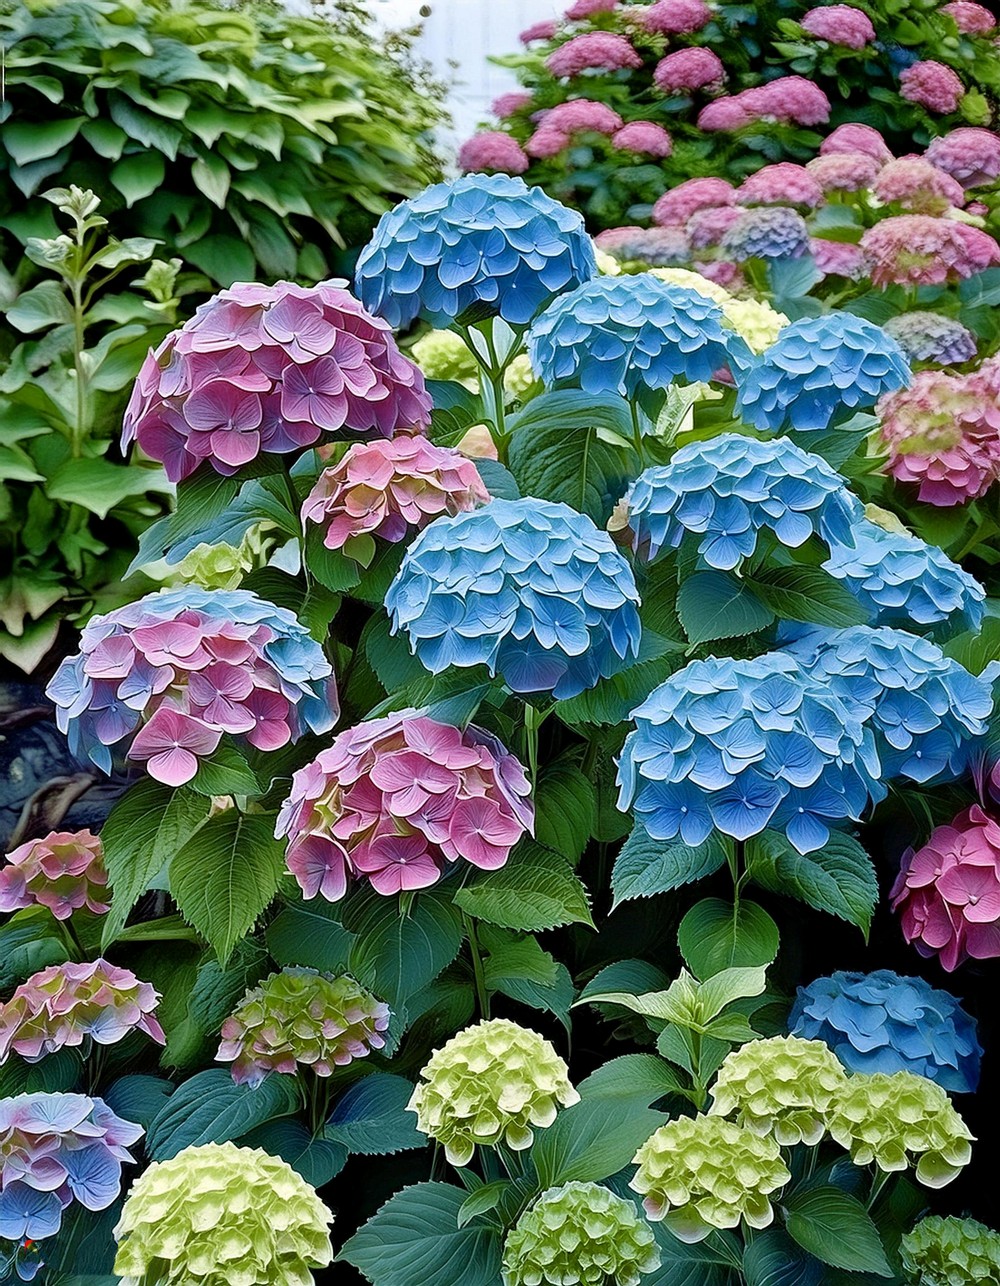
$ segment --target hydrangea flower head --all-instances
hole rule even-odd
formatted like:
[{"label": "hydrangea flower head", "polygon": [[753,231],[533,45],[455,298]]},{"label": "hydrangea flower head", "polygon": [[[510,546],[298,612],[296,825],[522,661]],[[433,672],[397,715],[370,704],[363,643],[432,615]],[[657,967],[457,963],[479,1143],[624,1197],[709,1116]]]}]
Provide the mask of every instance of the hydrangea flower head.
[{"label": "hydrangea flower head", "polygon": [[840,192],[856,192],[870,187],[878,174],[882,163],[864,151],[849,152],[830,152],[816,157],[807,162],[806,169],[814,177],[823,193]]},{"label": "hydrangea flower head", "polygon": [[722,239],[721,248],[726,256],[739,264],[753,258],[772,259],[799,258],[809,250],[809,233],[805,221],[797,211],[785,206],[764,207],[748,209],[739,221],[735,222]]},{"label": "hydrangea flower head", "polygon": [[703,0],[657,0],[646,8],[636,6],[632,15],[641,27],[650,34],[681,36],[693,35],[707,25],[712,19],[712,11]]},{"label": "hydrangea flower head", "polygon": [[458,166],[464,173],[475,172],[489,172],[522,175],[529,167],[530,160],[517,141],[507,132],[494,130],[485,130],[477,133],[465,141],[459,149]]},{"label": "hydrangea flower head", "polygon": [[880,133],[873,127],[857,123],[846,123],[835,128],[823,141],[820,147],[820,156],[859,152],[867,155],[881,165],[885,164],[893,159],[893,154]]},{"label": "hydrangea flower head", "polygon": [[763,300],[730,298],[722,305],[724,319],[746,342],[752,353],[760,354],[776,342],[780,333],[789,323],[790,319]]},{"label": "hydrangea flower head", "polygon": [[778,1142],[717,1116],[702,1115],[693,1119],[680,1117],[659,1128],[639,1149],[633,1161],[639,1167],[629,1186],[644,1197],[643,1205],[650,1220],[663,1220],[674,1236],[687,1243],[702,1241],[714,1229],[737,1228],[742,1220],[755,1229],[769,1227],[775,1215],[769,1197],[792,1178],[782,1160]]},{"label": "hydrangea flower head", "polygon": [[479,369],[474,355],[460,336],[450,330],[430,330],[421,336],[410,348],[411,355],[429,379],[447,379],[459,381],[478,380]]},{"label": "hydrangea flower head", "polygon": [[732,132],[742,129],[754,122],[754,118],[741,95],[726,95],[717,98],[705,105],[699,113],[696,123],[698,129],[704,132]]},{"label": "hydrangea flower head", "polygon": [[256,1087],[272,1072],[294,1075],[302,1065],[321,1077],[330,1077],[335,1070],[384,1047],[390,1018],[389,1008],[347,975],[335,977],[305,968],[285,968],[247,991],[234,1013],[223,1022],[216,1061],[231,1063],[233,1082]]},{"label": "hydrangea flower head", "polygon": [[[900,1253],[904,1269],[911,1278],[927,1286],[977,1286],[981,1283],[985,1286],[1000,1279],[1000,1234],[975,1220],[930,1215],[923,1218],[902,1238]],[[981,6],[969,4],[969,9]]]},{"label": "hydrangea flower head", "polygon": [[[885,329],[900,344],[910,362],[932,362],[945,366],[960,365],[972,360],[977,354],[977,338],[958,319],[928,311],[912,311],[898,314],[886,321]],[[919,383],[915,378],[914,387]]]},{"label": "hydrangea flower head", "polygon": [[332,549],[341,549],[357,536],[370,535],[395,543],[421,529],[440,514],[466,512],[491,499],[473,462],[454,449],[435,446],[422,438],[403,436],[394,439],[352,446],[336,465],[323,471],[302,507],[302,520],[327,526],[323,544]]},{"label": "hydrangea flower head", "polygon": [[991,183],[1000,176],[1000,136],[988,129],[976,127],[960,127],[947,134],[932,139],[925,152],[926,159],[959,181],[965,189],[973,189]]},{"label": "hydrangea flower head", "polygon": [[213,754],[225,734],[243,738],[258,750],[273,750],[297,739],[307,727],[320,734],[335,724],[338,708],[331,667],[320,648],[292,613],[243,590],[208,591],[189,586],[158,591],[88,622],[82,633],[79,653],[63,661],[46,691],[57,707],[57,725],[68,736],[71,752],[86,755],[105,772],[112,772],[112,747],[128,741],[128,758],[143,763],[152,778],[179,787],[195,776],[201,758]]},{"label": "hydrangea flower head", "polygon": [[899,914],[904,937],[924,958],[936,955],[945,971],[952,972],[966,959],[988,959],[1000,956],[1000,825],[976,805],[958,815],[950,825],[936,827],[923,847],[907,851],[891,892],[892,906]]},{"label": "hydrangea flower head", "polygon": [[804,30],[817,39],[858,51],[875,41],[876,33],[868,15],[861,10],[847,4],[831,4],[809,10],[799,21]]},{"label": "hydrangea flower head", "polygon": [[806,167],[790,162],[781,162],[764,167],[745,178],[737,192],[736,201],[742,205],[801,205],[812,209],[820,205],[824,198],[823,191],[818,182]]},{"label": "hydrangea flower head", "polygon": [[[665,267],[651,270],[651,275],[670,284],[684,287],[695,291],[716,303],[725,311],[729,304],[736,302],[727,290],[699,272],[679,267]],[[739,216],[740,211],[729,210]]]},{"label": "hydrangea flower head", "polygon": [[986,7],[972,0],[950,0],[950,2],[942,6],[940,12],[953,19],[961,33],[971,35],[987,35],[995,31],[997,24],[996,16]]},{"label": "hydrangea flower head", "polygon": [[901,96],[924,107],[935,114],[946,115],[956,112],[966,90],[959,76],[949,67],[935,60],[916,61],[902,70],[899,77],[900,91]]},{"label": "hydrangea flower head", "polygon": [[136,380],[123,420],[122,448],[136,440],[145,453],[163,464],[170,481],[183,480],[207,459],[218,473],[233,474],[262,453],[288,453],[314,444],[325,434],[372,433],[382,437],[427,426],[431,405],[420,370],[399,351],[386,322],[370,315],[353,296],[329,283],[307,288],[283,281],[273,286],[238,284],[217,294],[147,357]]},{"label": "hydrangea flower head", "polygon": [[711,207],[731,205],[735,202],[736,190],[725,178],[707,177],[687,180],[661,196],[654,205],[652,212],[652,221],[659,226],[683,226],[696,211]]},{"label": "hydrangea flower head", "polygon": [[507,119],[524,109],[533,103],[534,97],[530,91],[522,90],[512,90],[497,96],[491,104],[491,111],[499,120]]},{"label": "hydrangea flower head", "polygon": [[872,732],[864,727],[865,709],[859,710],[805,670],[788,653],[776,652],[748,660],[710,659],[692,662],[672,675],[631,714],[636,728],[627,735],[618,764],[619,810],[631,808],[653,838],[667,840],[680,836],[685,845],[700,846],[714,830],[743,841],[769,827],[784,831],[794,847],[801,853],[817,850],[828,840],[830,828],[849,818],[858,820],[870,801],[885,797]]},{"label": "hydrangea flower head", "polygon": [[291,791],[278,817],[277,836],[288,838],[287,863],[308,899],[320,894],[331,902],[344,896],[350,878],[367,879],[378,892],[389,895],[434,884],[448,865],[462,858],[478,868],[495,869],[503,865],[513,846],[533,824],[530,787],[521,764],[490,734],[473,726],[463,731],[413,710],[404,710],[342,731],[316,759],[293,775]]},{"label": "hydrangea flower head", "polygon": [[596,133],[612,135],[621,130],[624,124],[620,115],[610,107],[601,102],[583,98],[576,98],[558,104],[544,113],[541,118],[541,124],[544,129],[558,131],[567,136],[580,133]]},{"label": "hydrangea flower head", "polygon": [[882,1171],[893,1172],[915,1167],[915,1179],[931,1188],[943,1187],[954,1178],[970,1160],[972,1135],[942,1087],[907,1070],[893,1073],[859,1073],[845,1078],[828,1111],[827,1123],[830,1136],[850,1153],[854,1164],[864,1166],[874,1163]]},{"label": "hydrangea flower head", "polygon": [[368,245],[360,255],[356,271],[356,288],[368,307],[398,329],[407,327],[419,316],[441,328],[470,315],[494,314],[515,326],[523,326],[555,295],[597,275],[593,247],[580,216],[517,177],[471,175],[431,186],[382,216]]},{"label": "hydrangea flower head", "polygon": [[581,21],[601,13],[610,12],[617,8],[618,0],[575,0],[566,10],[564,16],[568,21]]},{"label": "hydrangea flower head", "polygon": [[901,976],[885,969],[866,974],[840,971],[799,988],[789,1019],[789,1031],[808,1040],[825,1042],[848,1071],[866,1073],[908,1071],[934,1081],[950,1092],[974,1092],[979,1082],[981,1049],[977,1037],[976,1024],[950,993],[935,989],[922,978]]},{"label": "hydrangea flower head", "polygon": [[642,67],[642,59],[628,39],[616,33],[601,31],[593,31],[574,36],[556,48],[546,59],[546,67],[556,78],[572,78],[589,71],[611,72]]},{"label": "hydrangea flower head", "polygon": [[655,1271],[661,1263],[652,1230],[640,1219],[633,1204],[596,1183],[575,1181],[545,1191],[521,1217],[507,1236],[503,1254],[503,1281],[505,1286],[639,1286],[642,1275]]},{"label": "hydrangea flower head", "polygon": [[433,674],[452,666],[484,665],[517,692],[551,691],[559,699],[574,696],[621,669],[638,650],[640,630],[637,608],[639,599],[631,569],[606,532],[566,505],[533,499],[496,501],[473,513],[437,519],[412,542],[385,600],[395,631],[405,630],[414,653]]},{"label": "hydrangea flower head", "polygon": [[160,1044],[165,1044],[164,1032],[154,1015],[160,996],[150,984],[139,981],[132,972],[99,959],[95,962],[55,964],[33,974],[15,990],[10,1000],[0,1005],[0,1064],[14,1051],[31,1064],[63,1048],[81,1046],[87,1038],[102,1046],[116,1043],[133,1031],[141,1031]]},{"label": "hydrangea flower head", "polygon": [[34,905],[47,906],[57,920],[66,920],[77,910],[84,908],[97,915],[105,914],[110,907],[106,900],[108,879],[101,840],[87,829],[75,832],[53,831],[43,838],[26,841],[7,854],[6,865],[0,869],[0,911],[8,912]]},{"label": "hydrangea flower head", "polygon": [[536,321],[527,337],[531,363],[548,388],[580,388],[592,394],[615,392],[630,398],[661,399],[667,388],[679,379],[690,382],[710,380],[720,367],[742,364],[751,358],[745,343],[725,327],[720,308],[698,293],[643,274],[597,279],[557,299]]},{"label": "hydrangea flower head", "polygon": [[797,320],[782,330],[776,342],[737,375],[739,411],[757,429],[809,431],[827,429],[840,412],[863,410],[874,405],[882,394],[907,386],[912,376],[902,349],[881,327],[849,313],[830,313],[822,316]]},{"label": "hydrangea flower head", "polygon": [[655,86],[665,94],[692,94],[698,92],[719,92],[727,79],[723,63],[712,49],[700,47],[687,47],[667,53],[659,62],[654,70],[653,79]]},{"label": "hydrangea flower head", "polygon": [[455,1166],[469,1165],[477,1145],[491,1147],[502,1141],[516,1151],[531,1147],[535,1128],[551,1126],[560,1106],[568,1107],[579,1101],[579,1095],[570,1082],[568,1068],[549,1041],[534,1032],[504,1019],[493,1019],[466,1028],[437,1049],[423,1069],[407,1108],[417,1114],[417,1128],[443,1145],[448,1160]]},{"label": "hydrangea flower head", "polygon": [[627,124],[612,137],[612,144],[617,150],[642,155],[646,155],[662,159],[671,155],[673,148],[672,140],[669,134],[662,126],[650,121],[634,121]]},{"label": "hydrangea flower head", "polygon": [[729,102],[737,111],[728,125],[721,120],[709,126],[706,122],[706,115],[715,104],[703,109],[698,121],[699,128],[721,128],[735,129],[751,123],[762,122],[813,126],[826,123],[829,119],[831,108],[829,100],[823,90],[813,82],[801,76],[791,75],[779,77],[762,85],[745,90],[729,99],[716,100],[718,104]]},{"label": "hydrangea flower head", "polygon": [[704,250],[720,246],[731,228],[743,217],[744,212],[741,207],[733,205],[706,208],[695,211],[684,226],[685,233],[692,250]]},{"label": "hydrangea flower head", "polygon": [[1000,262],[1000,246],[992,236],[980,229],[955,220],[920,214],[894,216],[883,220],[864,232],[860,243],[872,281],[876,285],[938,285],[969,278]]},{"label": "hydrangea flower head", "polygon": [[960,183],[928,160],[917,156],[905,156],[886,163],[872,183],[872,191],[877,200],[886,205],[894,204],[909,212],[933,215],[944,214],[950,207],[961,207],[965,200],[965,193]]},{"label": "hydrangea flower head", "polygon": [[88,1211],[105,1210],[119,1196],[122,1164],[134,1161],[127,1149],[141,1137],[143,1128],[117,1116],[101,1099],[73,1093],[40,1092],[0,1098],[0,1238],[12,1241],[38,1241],[55,1235],[60,1229],[63,1211],[75,1200]]},{"label": "hydrangea flower head", "polygon": [[528,27],[519,34],[520,43],[527,45],[539,41],[554,39],[559,26],[555,20],[542,20]]},{"label": "hydrangea flower head", "polygon": [[646,228],[627,226],[602,231],[595,239],[595,246],[612,255],[621,263],[640,263],[645,266],[666,267],[689,262],[691,250],[687,237],[682,229],[672,226]]},{"label": "hydrangea flower head", "polygon": [[264,558],[267,523],[257,523],[245,532],[238,546],[225,542],[201,542],[188,552],[176,566],[177,577],[202,589],[236,589],[241,585],[245,577]]},{"label": "hydrangea flower head", "polygon": [[832,241],[824,238],[810,238],[809,250],[817,270],[825,276],[840,276],[852,280],[860,280],[865,274],[865,265],[863,253],[858,246],[852,243]]},{"label": "hydrangea flower head", "polygon": [[143,1286],[172,1282],[200,1286],[313,1286],[312,1268],[326,1267],[333,1256],[328,1230],[332,1215],[313,1189],[288,1163],[263,1151],[226,1142],[187,1147],[172,1158],[151,1164],[132,1185],[114,1233],[119,1246],[113,1269],[125,1282]]},{"label": "hydrangea flower head", "polygon": [[978,581],[936,547],[914,536],[896,534],[870,522],[860,521],[853,530],[854,547],[844,544],[832,548],[831,557],[823,565],[827,572],[842,582],[868,611],[871,623],[894,626],[942,638],[964,631],[978,632],[982,627],[986,591]]},{"label": "hydrangea flower head", "polygon": [[558,130],[542,126],[533,133],[525,142],[524,149],[528,155],[536,159],[549,159],[560,154],[570,146],[571,142],[570,136]]},{"label": "hydrangea flower head", "polygon": [[825,1133],[825,1113],[845,1077],[843,1067],[824,1042],[791,1035],[751,1041],[729,1053],[722,1063],[711,1091],[713,1102],[709,1113],[714,1116],[733,1117],[738,1124],[761,1136],[772,1136],[781,1146],[794,1146],[802,1141],[811,1147],[819,1142]]},{"label": "hydrangea flower head", "polygon": [[700,564],[730,571],[756,552],[760,531],[772,531],[779,542],[794,549],[816,534],[832,548],[851,543],[853,525],[862,519],[860,505],[841,478],[823,458],[808,454],[784,438],[764,442],[736,434],[725,434],[706,442],[691,443],[678,450],[667,465],[648,467],[632,485],[625,498],[633,547],[646,561],[654,561],[662,551],[679,548],[684,540],[696,537]]}]

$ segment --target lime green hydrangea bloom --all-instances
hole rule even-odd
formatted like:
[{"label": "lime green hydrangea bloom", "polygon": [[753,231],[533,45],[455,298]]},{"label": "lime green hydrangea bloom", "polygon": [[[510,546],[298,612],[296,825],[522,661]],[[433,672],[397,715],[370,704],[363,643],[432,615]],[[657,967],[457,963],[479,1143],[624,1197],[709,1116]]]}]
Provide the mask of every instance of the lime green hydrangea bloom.
[{"label": "lime green hydrangea bloom", "polygon": [[694,290],[723,307],[735,299],[725,288],[699,273],[688,269],[667,267],[650,269],[649,274],[665,282]]},{"label": "lime green hydrangea bloom", "polygon": [[713,1228],[735,1228],[742,1220],[755,1229],[765,1228],[775,1217],[769,1196],[792,1178],[783,1161],[776,1141],[716,1116],[676,1119],[659,1128],[639,1149],[633,1161],[639,1168],[630,1186],[645,1197],[644,1207],[650,1219],[663,1220],[673,1234],[689,1244],[706,1238]]},{"label": "lime green hydrangea bloom", "polygon": [[423,371],[426,377],[431,379],[464,381],[477,379],[478,369],[475,358],[459,335],[447,330],[431,330],[416,341],[409,350],[409,355]]},{"label": "lime green hydrangea bloom", "polygon": [[507,392],[521,400],[542,390],[543,386],[542,382],[534,372],[527,354],[523,353],[515,357],[507,367],[504,373],[504,386]]},{"label": "lime green hydrangea bloom", "polygon": [[916,1286],[973,1286],[978,1283],[1000,1283],[1000,1234],[975,1220],[950,1217],[929,1216],[920,1221],[901,1241],[901,1258],[905,1271]]},{"label": "lime green hydrangea bloom", "polygon": [[755,354],[760,354],[776,341],[781,330],[790,324],[790,319],[784,314],[776,310],[767,301],[731,298],[721,305],[725,322],[743,338]]},{"label": "lime green hydrangea bloom", "polygon": [[640,1219],[633,1205],[597,1183],[573,1182],[548,1190],[523,1214],[506,1239],[503,1256],[503,1286],[586,1286],[638,1286],[641,1276],[660,1267],[660,1255],[651,1229]]},{"label": "lime green hydrangea bloom", "polygon": [[751,1041],[730,1053],[723,1062],[711,1093],[714,1101],[709,1114],[736,1118],[737,1123],[762,1136],[772,1134],[779,1144],[789,1146],[803,1142],[811,1146],[819,1143],[826,1131],[825,1115],[836,1092],[841,1089],[846,1076],[841,1063],[825,1043],[792,1036],[781,1036],[768,1039]]},{"label": "lime green hydrangea bloom", "polygon": [[829,1134],[848,1151],[857,1165],[875,1164],[885,1172],[902,1171],[915,1164],[917,1180],[934,1189],[948,1184],[970,1160],[973,1137],[942,1087],[925,1078],[903,1070],[892,1074],[855,1074],[847,1078],[832,1101],[827,1120]]},{"label": "lime green hydrangea bloom", "polygon": [[262,551],[263,543],[261,525],[257,524],[245,534],[238,547],[224,541],[216,544],[202,543],[192,549],[175,568],[182,581],[207,589],[231,590],[240,586],[246,574],[253,570]]},{"label": "lime green hydrangea bloom", "polygon": [[492,1146],[503,1140],[516,1151],[529,1147],[533,1140],[532,1126],[546,1127],[554,1121],[559,1105],[568,1106],[579,1101],[579,1095],[570,1082],[567,1065],[545,1038],[508,1020],[483,1021],[460,1032],[432,1055],[407,1106],[416,1113],[418,1129],[441,1143],[451,1164],[464,1167],[472,1160],[476,1144]]},{"label": "lime green hydrangea bloom", "polygon": [[153,1164],[133,1183],[114,1234],[119,1246],[113,1270],[122,1278],[122,1286],[313,1286],[312,1269],[329,1265],[333,1253],[328,1231],[332,1215],[311,1186],[286,1163],[258,1149],[243,1148],[228,1143],[188,1147],[170,1160]]},{"label": "lime green hydrangea bloom", "polygon": [[619,261],[605,251],[595,245],[594,249],[596,261],[599,272],[603,275],[620,275],[622,270]]}]

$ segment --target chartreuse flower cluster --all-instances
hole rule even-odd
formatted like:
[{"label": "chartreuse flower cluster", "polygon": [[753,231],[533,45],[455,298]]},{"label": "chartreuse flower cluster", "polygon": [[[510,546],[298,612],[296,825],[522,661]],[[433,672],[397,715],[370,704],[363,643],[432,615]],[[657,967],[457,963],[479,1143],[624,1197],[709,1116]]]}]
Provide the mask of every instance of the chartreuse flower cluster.
[{"label": "chartreuse flower cluster", "polygon": [[987,1286],[1000,1280],[1000,1234],[975,1220],[951,1217],[927,1216],[902,1238],[900,1253],[903,1266],[910,1279],[918,1286]]},{"label": "chartreuse flower cluster", "polygon": [[230,1063],[234,1083],[257,1087],[270,1072],[295,1074],[301,1065],[318,1076],[329,1077],[334,1070],[385,1046],[390,1015],[388,1006],[379,1001],[349,976],[332,977],[310,969],[288,967],[248,991],[234,1013],[223,1022],[216,1060]]},{"label": "chartreuse flower cluster", "polygon": [[596,1183],[576,1181],[545,1191],[521,1217],[506,1238],[503,1254],[503,1286],[639,1286],[642,1276],[660,1267],[660,1257],[652,1231],[639,1217],[633,1204]]},{"label": "chartreuse flower cluster", "polygon": [[464,1167],[472,1160],[476,1146],[494,1146],[501,1142],[518,1151],[532,1146],[534,1128],[552,1125],[560,1106],[569,1106],[579,1101],[579,1095],[570,1082],[568,1067],[547,1039],[504,1018],[479,1022],[457,1034],[435,1052],[424,1068],[407,1108],[417,1114],[417,1128],[443,1145],[449,1162]]},{"label": "chartreuse flower cluster", "polygon": [[262,1151],[225,1143],[188,1147],[169,1160],[152,1164],[133,1184],[114,1232],[119,1246],[113,1270],[129,1286],[312,1286],[312,1269],[327,1266],[333,1257],[328,1228],[333,1216],[314,1191],[287,1163]]}]

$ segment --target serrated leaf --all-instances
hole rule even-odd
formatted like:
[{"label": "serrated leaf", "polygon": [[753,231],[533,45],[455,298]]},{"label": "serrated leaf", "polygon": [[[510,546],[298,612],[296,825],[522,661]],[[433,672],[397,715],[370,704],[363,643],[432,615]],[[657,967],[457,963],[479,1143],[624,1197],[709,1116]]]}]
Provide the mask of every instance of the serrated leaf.
[{"label": "serrated leaf", "polygon": [[677,841],[654,840],[641,823],[637,822],[617,857],[612,875],[613,909],[626,900],[651,896],[669,891],[711,875],[726,863],[726,852],[722,839],[714,832],[704,844],[694,848]]},{"label": "serrated leaf", "polygon": [[581,856],[592,835],[596,803],[593,785],[574,763],[557,760],[541,772],[534,794],[535,814],[535,838],[542,845],[559,853],[574,862]]},{"label": "serrated leaf", "polygon": [[695,644],[725,638],[749,635],[765,628],[773,622],[774,616],[744,583],[733,576],[721,571],[700,571],[685,579],[679,589],[676,602],[678,616],[691,643]]},{"label": "serrated leaf", "polygon": [[313,967],[325,972],[337,973],[346,971],[355,937],[339,923],[340,908],[332,906],[320,897],[310,901],[292,904],[281,911],[267,927],[266,938],[269,951],[280,966],[303,965]]},{"label": "serrated leaf", "polygon": [[678,929],[678,946],[689,967],[700,979],[707,979],[724,970],[732,968],[749,968],[769,965],[775,958],[779,944],[778,929],[771,917],[755,904],[742,899],[737,907],[718,899],[703,899],[686,913]]},{"label": "serrated leaf", "polygon": [[784,566],[764,570],[746,581],[758,599],[777,617],[834,628],[863,624],[868,621],[868,612],[841,582],[820,568],[804,566]]},{"label": "serrated leaf", "polygon": [[147,1151],[151,1159],[158,1161],[169,1159],[188,1146],[236,1139],[268,1120],[294,1113],[300,1104],[295,1078],[279,1075],[270,1075],[256,1089],[235,1085],[229,1072],[220,1068],[213,1068],[196,1074],[180,1085],[151,1123],[146,1140]]},{"label": "serrated leaf", "polygon": [[235,747],[222,743],[211,756],[200,760],[197,772],[189,785],[192,790],[207,796],[252,795],[261,793],[261,786],[244,757]]},{"label": "serrated leaf", "polygon": [[835,915],[859,927],[867,937],[878,896],[878,882],[873,862],[859,842],[844,833],[832,832],[821,850],[801,855],[782,834],[767,830],[748,840],[746,849],[748,870],[756,883],[771,891],[798,898],[815,908]]},{"label": "serrated leaf", "polygon": [[501,927],[533,932],[573,923],[581,923],[593,927],[588,896],[583,884],[562,856],[529,840],[522,840],[513,851],[505,866],[496,871],[479,873],[455,894],[455,904],[476,918]]},{"label": "serrated leaf", "polygon": [[237,944],[228,966],[224,968],[217,959],[209,959],[200,965],[195,983],[190,995],[189,1015],[204,1033],[214,1035],[244,996],[245,992],[269,972],[267,952],[258,944],[250,939]]},{"label": "serrated leaf", "polygon": [[421,991],[458,955],[463,938],[461,918],[447,891],[439,889],[421,890],[404,915],[396,901],[368,891],[348,900],[344,910],[345,927],[356,936],[351,946],[349,970],[379,997],[395,1008],[403,1007],[408,997]]},{"label": "serrated leaf", "polygon": [[552,1125],[536,1132],[531,1156],[543,1188],[574,1181],[598,1182],[616,1173],[630,1163],[637,1149],[668,1118],[636,1101],[603,1096],[586,1099],[560,1112]]},{"label": "serrated leaf", "polygon": [[825,1185],[791,1193],[784,1200],[787,1232],[795,1242],[822,1262],[848,1271],[873,1273],[881,1277],[893,1276],[879,1233],[867,1211],[859,1200],[839,1188]]},{"label": "serrated leaf", "polygon": [[686,1090],[674,1069],[660,1057],[647,1053],[635,1053],[620,1056],[604,1064],[577,1085],[580,1095],[589,1101],[608,1098],[639,1102],[647,1106],[669,1094]]},{"label": "serrated leaf", "polygon": [[272,1155],[281,1157],[311,1185],[318,1188],[328,1183],[343,1169],[349,1154],[344,1146],[321,1137],[314,1137],[300,1121],[286,1117],[277,1120],[269,1121],[240,1138],[241,1146],[260,1148]]},{"label": "serrated leaf", "polygon": [[385,1073],[372,1073],[349,1088],[337,1104],[324,1129],[324,1138],[345,1147],[349,1152],[371,1155],[385,1155],[428,1145],[428,1137],[416,1129],[416,1115],[406,1109],[414,1088],[413,1084],[401,1077]]}]

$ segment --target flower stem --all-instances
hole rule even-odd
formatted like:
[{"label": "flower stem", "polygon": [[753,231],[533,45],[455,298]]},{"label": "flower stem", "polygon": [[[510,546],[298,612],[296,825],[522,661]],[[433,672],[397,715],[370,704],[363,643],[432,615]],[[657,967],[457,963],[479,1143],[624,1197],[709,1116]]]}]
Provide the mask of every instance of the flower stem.
[{"label": "flower stem", "polygon": [[474,978],[477,1001],[481,1017],[487,1021],[490,1017],[490,999],[477,937],[474,919],[464,910],[462,914],[463,925],[468,938]]}]

